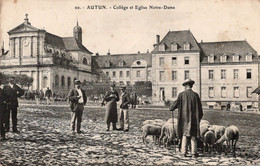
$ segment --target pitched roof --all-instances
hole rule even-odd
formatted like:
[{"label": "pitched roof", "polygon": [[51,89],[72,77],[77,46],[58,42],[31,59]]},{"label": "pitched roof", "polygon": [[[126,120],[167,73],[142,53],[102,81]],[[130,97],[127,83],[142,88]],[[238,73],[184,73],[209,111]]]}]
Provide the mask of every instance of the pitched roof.
[{"label": "pitched roof", "polygon": [[207,63],[208,61],[208,56],[212,55],[213,54],[215,58],[214,61],[215,62],[220,62],[220,56],[224,54],[228,55],[227,62],[232,62],[232,55],[236,54],[236,53],[240,55],[240,59],[239,62],[246,62],[246,54],[250,53],[253,55],[252,59],[253,61],[257,61],[258,60],[257,53],[249,44],[248,42],[244,40],[245,41],[232,41],[212,42],[206,42],[200,43],[200,46],[202,50],[203,57],[202,63]]},{"label": "pitched roof", "polygon": [[[190,50],[193,51],[200,51],[200,49],[196,40],[190,30],[184,30],[180,31],[169,31],[165,36],[160,42],[158,46],[158,44],[157,43],[155,48],[152,52],[152,53],[159,52],[171,51],[170,48],[172,43],[176,43],[178,46],[178,50],[173,52],[183,51],[187,51],[185,50],[184,49],[184,43],[188,42],[189,44],[190,42]],[[159,51],[159,46],[161,44],[165,44],[165,51]]]},{"label": "pitched roof", "polygon": [[46,32],[45,37],[45,43],[55,46],[59,48],[65,49],[65,46],[62,38],[53,34]]},{"label": "pitched roof", "polygon": [[[106,55],[94,56],[92,57],[97,63],[100,68],[107,68],[105,65],[106,61],[109,61],[111,65],[110,66],[109,68],[122,68],[131,67],[132,63],[137,60],[145,60],[147,63],[147,67],[151,67],[152,65],[152,54],[150,53],[141,53],[139,54],[122,54]],[[119,66],[119,62],[123,60],[124,61],[124,65],[123,67]]]},{"label": "pitched roof", "polygon": [[40,29],[39,29],[33,26],[29,23],[29,24],[24,22],[24,23],[21,24],[12,29],[7,32],[8,34],[17,32],[30,31],[45,31]]},{"label": "pitched roof", "polygon": [[72,37],[65,37],[63,38],[62,38],[66,49],[70,51],[80,50],[88,52],[90,54],[92,54],[92,52],[91,52],[80,43],[76,38]]}]

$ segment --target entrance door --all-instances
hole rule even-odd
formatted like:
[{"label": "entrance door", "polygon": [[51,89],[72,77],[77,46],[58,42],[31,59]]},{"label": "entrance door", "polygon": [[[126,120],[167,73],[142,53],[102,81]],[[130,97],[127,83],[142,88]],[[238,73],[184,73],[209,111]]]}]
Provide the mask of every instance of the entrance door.
[{"label": "entrance door", "polygon": [[165,92],[164,88],[160,88],[160,99],[158,100],[163,101],[165,100]]}]

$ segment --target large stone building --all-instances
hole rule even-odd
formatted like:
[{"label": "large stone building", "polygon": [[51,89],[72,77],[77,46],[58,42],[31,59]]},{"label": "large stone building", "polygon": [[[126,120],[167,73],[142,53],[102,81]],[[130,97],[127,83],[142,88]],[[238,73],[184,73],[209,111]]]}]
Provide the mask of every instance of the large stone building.
[{"label": "large stone building", "polygon": [[53,91],[60,92],[67,92],[73,84],[75,79],[79,79],[82,81],[92,81],[97,79],[97,75],[92,70],[91,65],[92,63],[91,52],[82,45],[82,28],[77,24],[73,30],[73,37],[60,37],[45,31],[44,29],[39,29],[31,25],[27,16],[27,14],[24,22],[8,32],[9,36],[9,52],[3,54],[0,58],[0,68],[3,73],[16,74],[25,74],[34,78],[34,82],[30,89],[45,89],[49,86]]}]

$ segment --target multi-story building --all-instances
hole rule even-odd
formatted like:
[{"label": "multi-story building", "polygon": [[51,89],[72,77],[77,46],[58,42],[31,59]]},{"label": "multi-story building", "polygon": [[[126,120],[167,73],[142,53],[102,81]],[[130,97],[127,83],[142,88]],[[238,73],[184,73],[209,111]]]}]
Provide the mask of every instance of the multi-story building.
[{"label": "multi-story building", "polygon": [[44,29],[39,29],[31,25],[26,14],[25,21],[8,32],[9,36],[9,52],[3,54],[0,58],[0,68],[2,73],[17,74],[25,74],[34,78],[34,82],[30,89],[44,89],[48,87],[55,91],[64,92],[68,91],[73,84],[74,80],[77,79],[91,81],[97,79],[97,75],[92,72],[91,65],[92,63],[91,52],[82,45],[82,28],[77,24],[73,30],[73,37],[60,37],[45,31]]}]

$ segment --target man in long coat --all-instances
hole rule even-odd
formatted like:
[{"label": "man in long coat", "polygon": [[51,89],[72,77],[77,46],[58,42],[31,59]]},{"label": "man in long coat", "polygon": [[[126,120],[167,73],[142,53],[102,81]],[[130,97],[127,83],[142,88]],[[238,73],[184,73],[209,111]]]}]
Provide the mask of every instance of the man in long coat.
[{"label": "man in long coat", "polygon": [[120,128],[117,130],[124,130],[126,132],[130,131],[129,130],[129,118],[128,107],[128,103],[129,105],[131,101],[129,93],[126,92],[126,86],[121,86],[121,88],[120,88],[122,93],[121,95],[119,104],[120,104],[119,120]]},{"label": "man in long coat", "polygon": [[70,108],[72,113],[71,114],[71,129],[74,134],[75,130],[75,124],[77,121],[77,125],[76,129],[78,134],[80,134],[83,132],[79,129],[81,129],[82,115],[83,115],[84,105],[86,104],[87,100],[85,92],[81,89],[81,83],[79,80],[75,80],[75,88],[71,89],[68,96],[70,103]]},{"label": "man in long coat", "polygon": [[170,111],[174,111],[177,107],[178,109],[178,130],[177,134],[180,139],[182,136],[182,141],[181,150],[184,156],[186,157],[187,153],[187,139],[191,139],[191,152],[193,157],[197,157],[198,156],[197,149],[197,138],[199,138],[200,134],[200,119],[201,121],[203,115],[202,106],[199,96],[199,95],[192,90],[193,84],[195,83],[192,79],[187,79],[183,84],[184,87],[185,85],[185,91],[181,92],[178,96],[177,100],[170,106]]},{"label": "man in long coat", "polygon": [[115,88],[115,84],[111,84],[110,87],[110,89],[106,94],[104,98],[104,99],[106,102],[106,108],[105,117],[105,121],[107,125],[107,131],[109,131],[110,127],[111,122],[113,126],[113,130],[117,130],[116,126],[117,120],[117,103],[115,102],[119,101],[119,96],[117,92],[116,92],[114,88]]},{"label": "man in long coat", "polygon": [[19,87],[19,86],[15,84],[15,80],[14,77],[10,77],[12,78],[9,78],[9,84],[5,86],[3,88],[6,99],[7,107],[8,107],[7,111],[6,131],[9,132],[10,124],[10,112],[12,116],[12,124],[13,132],[19,133],[18,129],[17,128],[17,113],[18,101],[18,97],[20,97],[24,94],[24,90]]}]

